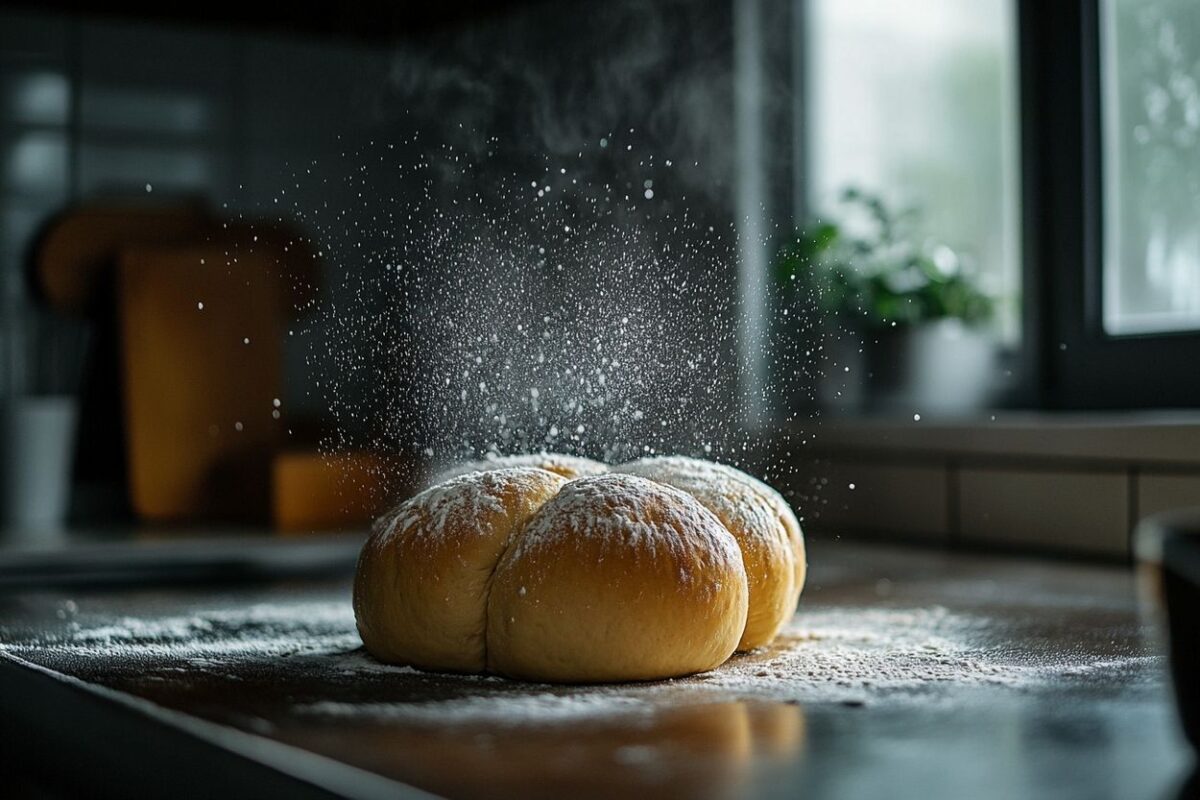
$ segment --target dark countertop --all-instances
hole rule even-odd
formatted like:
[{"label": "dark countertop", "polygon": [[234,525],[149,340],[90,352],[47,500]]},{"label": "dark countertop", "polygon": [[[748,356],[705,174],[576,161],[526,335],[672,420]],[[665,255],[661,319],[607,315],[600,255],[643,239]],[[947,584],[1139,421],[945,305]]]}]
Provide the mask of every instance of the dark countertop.
[{"label": "dark countertop", "polygon": [[6,746],[38,780],[123,794],[255,794],[399,796],[407,785],[456,797],[607,796],[646,793],[669,796],[1003,798],[1174,798],[1191,759],[1179,734],[1155,631],[1140,617],[1131,573],[1125,569],[817,542],[811,546],[812,573],[797,618],[771,650],[737,657],[714,673],[668,682],[599,687],[529,685],[488,678],[431,675],[377,664],[358,648],[346,577],[216,587],[16,589],[0,595],[0,723]]}]

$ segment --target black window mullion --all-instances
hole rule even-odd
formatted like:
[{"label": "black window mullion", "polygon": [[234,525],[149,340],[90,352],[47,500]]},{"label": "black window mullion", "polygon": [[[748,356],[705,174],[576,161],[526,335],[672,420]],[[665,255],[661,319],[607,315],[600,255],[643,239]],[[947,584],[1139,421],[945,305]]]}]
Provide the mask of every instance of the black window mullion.
[{"label": "black window mullion", "polygon": [[1035,0],[1018,0],[1021,89],[1025,312],[1025,351],[1036,386],[1032,394],[1035,404],[1054,407],[1065,404],[1063,378],[1055,349],[1080,345],[1064,327],[1066,319],[1083,316],[1082,294],[1072,282],[1081,271],[1084,258],[1082,216],[1082,118],[1079,38],[1081,2],[1074,0],[1046,3]]}]

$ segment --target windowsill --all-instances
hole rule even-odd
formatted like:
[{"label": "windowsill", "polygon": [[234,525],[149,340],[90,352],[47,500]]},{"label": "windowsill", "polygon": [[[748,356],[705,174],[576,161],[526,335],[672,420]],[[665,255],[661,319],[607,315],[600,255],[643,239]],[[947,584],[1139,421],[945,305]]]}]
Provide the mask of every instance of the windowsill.
[{"label": "windowsill", "polygon": [[972,419],[840,418],[795,428],[788,448],[793,454],[797,438],[807,441],[793,473],[780,480],[812,531],[837,535],[860,533],[931,542],[1125,559],[1131,558],[1130,536],[1139,520],[1150,514],[1200,505],[1200,411],[1097,413],[1003,412]]},{"label": "windowsill", "polygon": [[797,427],[813,436],[809,446],[815,454],[837,453],[842,455],[960,457],[968,460],[992,458],[1029,458],[1097,462],[1101,464],[1192,467],[1200,464],[1200,410],[1180,411],[1080,412],[1003,411],[972,418],[905,419],[896,417],[835,418]]}]

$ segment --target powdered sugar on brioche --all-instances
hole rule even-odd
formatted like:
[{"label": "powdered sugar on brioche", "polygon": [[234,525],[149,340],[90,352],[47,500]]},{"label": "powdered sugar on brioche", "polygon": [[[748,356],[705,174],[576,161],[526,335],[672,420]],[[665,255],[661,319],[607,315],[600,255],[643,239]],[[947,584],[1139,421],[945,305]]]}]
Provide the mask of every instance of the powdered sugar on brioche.
[{"label": "powdered sugar on brioche", "polygon": [[474,472],[495,470],[510,467],[535,467],[549,471],[569,479],[606,473],[608,467],[600,462],[581,457],[543,451],[538,453],[499,456],[491,454],[485,459],[461,463],[441,471],[433,478],[432,483],[437,484],[456,477]]},{"label": "powdered sugar on brioche", "polygon": [[428,536],[443,536],[446,531],[470,529],[495,515],[507,514],[505,498],[514,496],[527,488],[531,482],[545,483],[545,471],[531,467],[511,467],[481,472],[472,472],[452,478],[427,489],[401,504],[392,512],[381,519],[379,524],[387,531],[384,536],[400,535],[411,527],[419,525]]},{"label": "powdered sugar on brioche", "polygon": [[[803,535],[800,524],[790,506],[780,493],[764,482],[740,470],[720,463],[679,456],[665,456],[642,459],[613,468],[615,472],[635,474],[674,485],[688,484],[703,487],[706,492],[716,495],[737,494],[737,487],[744,487],[754,492],[769,504],[790,538],[800,560],[803,556]],[[797,590],[802,587],[803,581],[800,577]],[[802,561],[798,565],[802,575]]]},{"label": "powdered sugar on brioche", "polygon": [[774,506],[776,500],[783,502],[780,494],[767,484],[743,471],[721,463],[681,456],[660,456],[640,459],[612,468],[614,472],[637,475],[672,485],[684,483],[701,491],[728,496],[738,494],[748,488]]},{"label": "powdered sugar on brioche", "polygon": [[732,535],[709,510],[686,492],[633,475],[609,474],[578,479],[564,485],[557,495],[545,504],[514,543],[514,558],[533,556],[567,537],[600,540],[608,553],[626,549],[632,556],[642,552],[653,555],[663,548],[683,564],[698,556],[708,558],[711,562],[741,565],[740,549]]},{"label": "powdered sugar on brioche", "polygon": [[759,490],[743,478],[744,474],[719,464],[680,457],[645,458],[614,468],[616,472],[642,477],[686,492],[715,514],[726,525],[735,526],[749,534],[761,537],[773,536],[776,530],[777,516],[775,508]]}]

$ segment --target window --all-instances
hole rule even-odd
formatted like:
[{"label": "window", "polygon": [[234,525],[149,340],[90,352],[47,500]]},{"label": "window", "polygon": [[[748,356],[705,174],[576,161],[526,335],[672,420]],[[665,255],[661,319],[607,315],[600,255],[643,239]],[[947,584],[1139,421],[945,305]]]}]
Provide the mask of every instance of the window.
[{"label": "window", "polygon": [[1109,335],[1141,334],[1200,329],[1200,4],[1193,0],[1109,0],[1101,6],[1101,53],[1103,132],[1103,325]]},{"label": "window", "polygon": [[973,262],[979,282],[999,303],[996,323],[1001,339],[1012,344],[1018,338],[1020,306],[1019,155],[1017,113],[1017,43],[1012,0],[923,0],[918,6],[886,0],[808,0],[806,26],[808,206],[820,215],[834,213],[840,192],[851,186],[878,194],[894,206],[919,209],[925,233],[949,244]]},{"label": "window", "polygon": [[802,183],[798,193],[812,211],[828,218],[838,192],[851,184],[875,192],[892,206],[920,206],[927,234],[974,258],[980,283],[1002,300],[996,334],[1007,349],[999,363],[1002,404],[1065,409],[1200,408],[1200,193],[1200,1],[1181,0],[929,0],[915,5],[880,0],[791,0],[802,16]]}]

